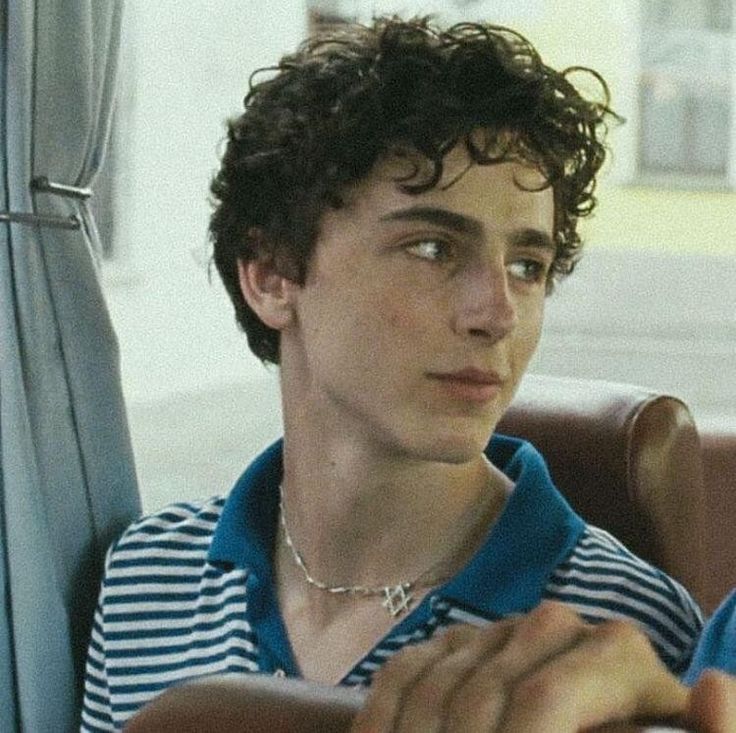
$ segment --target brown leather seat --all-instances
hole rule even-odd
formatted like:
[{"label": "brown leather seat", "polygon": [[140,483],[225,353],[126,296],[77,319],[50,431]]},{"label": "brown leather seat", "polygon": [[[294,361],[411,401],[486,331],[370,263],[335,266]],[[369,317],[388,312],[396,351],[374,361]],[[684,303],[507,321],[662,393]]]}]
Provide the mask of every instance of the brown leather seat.
[{"label": "brown leather seat", "polygon": [[704,610],[711,612],[736,585],[736,426],[714,425],[699,426],[704,466],[706,532],[705,545],[705,596],[703,602]]},{"label": "brown leather seat", "polygon": [[602,381],[572,379],[528,374],[499,426],[498,431],[529,439],[546,458],[555,483],[579,514],[589,522],[610,531],[633,551],[681,581],[700,602],[704,602],[704,484],[698,432],[687,406],[679,399],[639,387]]}]

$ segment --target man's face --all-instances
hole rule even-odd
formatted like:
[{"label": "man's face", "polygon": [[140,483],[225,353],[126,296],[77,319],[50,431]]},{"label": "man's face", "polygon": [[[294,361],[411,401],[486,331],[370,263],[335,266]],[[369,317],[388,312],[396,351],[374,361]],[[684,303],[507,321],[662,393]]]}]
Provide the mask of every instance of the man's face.
[{"label": "man's face", "polygon": [[425,194],[403,193],[395,182],[397,174],[405,173],[406,163],[383,161],[368,178],[348,191],[345,208],[325,212],[305,284],[293,290],[294,320],[281,334],[281,366],[286,393],[298,399],[300,412],[315,417],[326,430],[352,437],[386,454],[457,463],[477,457],[507,407],[538,343],[544,308],[546,281],[553,258],[553,190],[535,191],[543,180],[538,172],[513,161],[485,167],[473,165],[450,186],[442,188],[468,166],[467,153],[458,147],[446,157],[443,182]]}]

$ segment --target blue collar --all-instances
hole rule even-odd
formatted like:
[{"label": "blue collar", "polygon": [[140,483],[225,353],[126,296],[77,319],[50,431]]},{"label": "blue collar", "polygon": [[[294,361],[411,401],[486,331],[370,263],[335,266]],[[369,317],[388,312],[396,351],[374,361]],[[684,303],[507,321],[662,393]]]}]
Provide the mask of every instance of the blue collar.
[{"label": "blue collar", "polygon": [[210,564],[246,568],[266,581],[271,579],[271,555],[277,529],[279,502],[278,487],[281,483],[283,470],[283,440],[279,440],[270,446],[253,461],[238,480],[227,499],[215,531],[208,555]]},{"label": "blue collar", "polygon": [[539,603],[550,576],[571,552],[585,528],[584,522],[570,507],[554,486],[543,458],[529,442],[496,434],[486,450],[487,457],[516,484],[503,511],[480,549],[462,571],[434,593],[440,597],[477,610],[491,618],[528,611]]},{"label": "blue collar", "polygon": [[[487,457],[514,482],[515,486],[501,515],[481,548],[462,571],[435,591],[435,595],[473,608],[491,617],[526,611],[538,604],[548,579],[575,545],[584,529],[584,523],[572,510],[553,485],[544,460],[529,442],[496,434],[486,449]],[[254,460],[236,484],[226,502],[212,541],[208,559],[213,564],[247,568],[266,588],[272,584],[270,559],[278,521],[278,486],[281,480],[283,443],[280,439]]]}]

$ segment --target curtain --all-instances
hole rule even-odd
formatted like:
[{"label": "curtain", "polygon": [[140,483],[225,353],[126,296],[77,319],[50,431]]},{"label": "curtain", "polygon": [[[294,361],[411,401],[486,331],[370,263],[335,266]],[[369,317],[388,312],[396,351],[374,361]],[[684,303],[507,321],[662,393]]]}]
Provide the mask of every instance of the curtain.
[{"label": "curtain", "polygon": [[120,383],[118,348],[98,280],[95,252],[99,251],[96,229],[85,197],[102,162],[114,99],[122,4],[113,0],[5,0],[0,6],[0,86],[3,102],[0,112],[0,291],[0,584],[0,731],[73,731],[78,725],[85,652],[105,549],[114,536],[141,511]]}]

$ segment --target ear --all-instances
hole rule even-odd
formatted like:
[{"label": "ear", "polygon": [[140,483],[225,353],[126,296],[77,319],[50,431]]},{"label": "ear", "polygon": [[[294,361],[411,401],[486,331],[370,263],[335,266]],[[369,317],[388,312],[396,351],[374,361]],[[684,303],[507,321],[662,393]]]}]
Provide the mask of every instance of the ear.
[{"label": "ear", "polygon": [[272,258],[268,256],[253,260],[238,259],[239,286],[244,299],[265,325],[277,331],[281,331],[292,322],[294,317],[293,302],[293,294],[298,285],[282,275],[278,271]]}]

